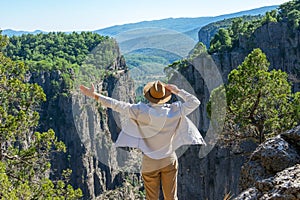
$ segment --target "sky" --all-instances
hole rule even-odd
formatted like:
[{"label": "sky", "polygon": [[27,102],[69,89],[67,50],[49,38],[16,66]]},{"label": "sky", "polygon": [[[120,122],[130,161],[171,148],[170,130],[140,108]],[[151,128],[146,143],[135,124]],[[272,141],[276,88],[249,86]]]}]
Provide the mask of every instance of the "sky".
[{"label": "sky", "polygon": [[266,6],[279,5],[289,0],[197,0],[0,0],[1,7],[0,18],[0,30],[7,29],[30,31],[38,30],[49,31],[89,31],[96,30],[116,25],[169,18],[215,16],[237,12]]}]

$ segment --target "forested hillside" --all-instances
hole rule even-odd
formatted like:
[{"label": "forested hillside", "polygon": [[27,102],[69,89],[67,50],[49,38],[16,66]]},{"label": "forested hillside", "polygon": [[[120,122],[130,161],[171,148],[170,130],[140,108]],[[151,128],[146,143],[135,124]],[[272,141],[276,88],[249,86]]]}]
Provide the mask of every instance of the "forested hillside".
[{"label": "forested hillside", "polygon": [[[266,154],[253,156],[252,159],[266,159],[274,147],[265,145],[265,141],[275,136],[279,138],[281,133],[300,124],[300,52],[299,48],[300,34],[300,0],[294,0],[280,6],[278,10],[268,12],[263,16],[251,17],[247,16],[220,21],[206,26],[198,34],[206,34],[205,41],[200,40],[184,59],[174,51],[163,49],[136,49],[128,54],[122,55],[116,39],[90,32],[72,33],[50,32],[7,37],[0,35],[0,186],[0,199],[50,199],[54,197],[62,199],[77,199],[81,196],[85,199],[143,199],[145,194],[140,174],[129,170],[138,166],[139,159],[131,148],[125,150],[126,155],[120,153],[121,149],[113,149],[113,143],[116,139],[120,130],[118,118],[112,111],[86,99],[76,91],[77,84],[94,82],[98,91],[104,94],[124,101],[133,102],[142,98],[134,99],[136,94],[141,94],[144,82],[153,79],[161,79],[180,85],[183,77],[201,102],[198,114],[200,120],[197,126],[209,144],[206,150],[199,146],[190,146],[179,159],[178,188],[179,199],[222,199],[229,194],[236,196],[241,192],[239,186],[241,182],[243,190],[255,183],[244,170],[244,179],[240,182],[242,167],[248,160],[251,154],[261,143],[270,150]],[[299,137],[296,132],[283,147],[280,142],[276,150],[283,156],[291,155],[284,151],[288,146],[297,160],[292,157],[286,159],[290,165],[298,162],[299,144]],[[257,176],[266,173],[260,177],[272,176],[280,170],[256,164],[261,171],[250,172]],[[221,124],[225,126],[220,135],[211,135],[211,129]],[[105,30],[115,35],[123,27],[119,26]],[[226,106],[220,107],[213,99],[226,101]],[[181,23],[180,32],[192,31]],[[167,76],[158,76],[166,66]],[[224,116],[223,111],[227,114],[223,119],[215,118],[211,116]],[[222,82],[216,79],[219,72]],[[199,28],[207,22],[200,21]],[[172,19],[163,21],[168,24]],[[130,74],[135,78],[135,82],[131,79]],[[248,163],[247,169],[253,167]],[[140,41],[148,41],[146,37]],[[136,91],[135,84],[139,86]]]},{"label": "forested hillside", "polygon": [[[28,176],[20,178],[12,173],[11,175],[22,181],[12,182],[15,187],[8,194],[24,195],[14,192],[24,186],[25,182],[29,181],[36,176],[48,178],[55,180],[54,185],[47,178],[40,183],[46,187],[48,183],[52,193],[70,198],[80,197],[80,190],[76,191],[66,184],[70,183],[81,190],[86,197],[90,195],[87,189],[86,177],[83,176],[85,169],[82,158],[83,150],[77,151],[73,149],[75,144],[81,148],[81,139],[74,125],[72,110],[72,96],[79,83],[88,84],[92,82],[106,85],[102,88],[114,86],[104,80],[107,78],[112,80],[112,74],[120,69],[125,70],[125,64],[123,57],[119,55],[118,47],[114,39],[89,32],[73,33],[52,32],[45,34],[26,34],[9,38],[3,37],[3,43],[1,56],[1,73],[5,75],[1,77],[1,107],[6,112],[1,112],[2,125],[1,136],[12,137],[10,134],[19,134],[10,139],[16,143],[25,138],[37,138],[32,141],[25,140],[20,144],[24,150],[7,153],[3,152],[1,158],[4,164],[2,170],[8,169],[21,170],[19,166],[22,162],[35,162],[38,157],[39,162],[33,163],[21,172],[28,173]],[[29,185],[30,190],[23,191],[29,195],[38,195],[41,191],[34,189],[40,185]],[[8,126],[21,127],[22,130],[4,129]],[[15,161],[15,159],[10,160],[15,154],[21,157],[20,162]],[[58,145],[58,150],[62,149],[62,152],[55,151],[54,145]],[[38,173],[34,171],[30,172],[31,168],[39,169]],[[61,177],[65,182],[61,182],[56,183]],[[41,145],[42,150],[37,149],[36,145]],[[28,127],[28,134],[22,131]],[[45,195],[49,195],[47,190],[44,190]],[[65,146],[57,141],[65,142]],[[80,182],[77,177],[83,177]],[[23,180],[24,184],[18,186]],[[12,106],[6,108],[6,104]],[[72,170],[65,172],[68,168]],[[13,165],[18,166],[14,169]]]},{"label": "forested hillside", "polygon": [[0,184],[1,188],[0,195],[1,199],[45,199],[49,198],[68,199],[79,199],[82,195],[82,191],[79,189],[74,190],[69,181],[72,171],[66,168],[61,173],[56,179],[49,179],[49,174],[51,166],[51,155],[55,153],[66,152],[66,148],[63,142],[59,141],[52,128],[46,128],[39,132],[41,124],[40,115],[37,111],[40,110],[40,104],[45,101],[47,97],[40,85],[33,83],[28,83],[26,78],[30,69],[20,60],[12,60],[3,53],[3,50],[7,44],[8,39],[0,35],[0,123],[0,144],[1,148],[0,153]]}]

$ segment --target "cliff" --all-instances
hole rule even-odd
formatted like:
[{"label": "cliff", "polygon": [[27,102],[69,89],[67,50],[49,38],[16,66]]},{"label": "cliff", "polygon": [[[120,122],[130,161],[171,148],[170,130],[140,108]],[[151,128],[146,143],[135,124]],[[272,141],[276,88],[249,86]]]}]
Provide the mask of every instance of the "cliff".
[{"label": "cliff", "polygon": [[[116,138],[119,130],[114,119],[112,110],[103,108],[99,110],[99,105],[82,95],[75,89],[67,91],[66,84],[59,69],[52,71],[41,71],[31,73],[28,78],[30,82],[35,82],[42,86],[47,97],[47,101],[42,106],[40,112],[40,131],[48,130],[50,128],[54,129],[58,139],[64,142],[67,148],[67,152],[53,155],[51,162],[52,169],[51,174],[51,178],[54,179],[61,176],[63,170],[69,167],[72,171],[70,182],[75,188],[81,188],[84,195],[84,199],[94,199],[102,193],[122,185],[124,179],[129,177],[118,169],[118,165],[116,157],[116,149],[111,147],[113,142]],[[133,101],[134,93],[134,88],[133,81],[129,78],[124,61],[120,54],[117,46],[114,50],[119,54],[108,68],[112,72],[103,79],[95,83],[100,91],[121,100],[129,101]],[[75,79],[75,75],[73,71],[68,72],[73,75],[73,79]]]},{"label": "cliff", "polygon": [[289,27],[287,23],[283,22],[269,22],[260,27],[248,38],[242,36],[239,38],[238,47],[229,52],[216,53],[212,56],[215,62],[219,67],[225,81],[227,80],[227,76],[230,71],[238,66],[250,52],[253,48],[259,48],[266,54],[267,58],[270,63],[270,70],[275,69],[284,71],[289,74],[289,79],[293,85],[293,91],[295,92],[300,91],[300,78],[299,47],[300,31],[297,29],[293,29]]},{"label": "cliff", "polygon": [[[180,158],[179,179],[179,195],[180,199],[221,199],[229,192],[234,196],[238,195],[243,188],[239,188],[242,167],[249,158],[250,154],[256,146],[250,143],[244,144],[236,149],[233,147],[226,147],[217,142],[206,157],[199,159],[199,148],[189,148],[189,154],[184,155]],[[281,69],[289,74],[289,80],[293,83],[293,92],[300,91],[300,64],[299,55],[300,51],[299,47],[300,35],[300,30],[291,30],[286,23],[268,23],[257,29],[250,38],[240,38],[238,47],[230,52],[224,52],[210,55],[220,73],[225,83],[229,72],[243,62],[244,58],[248,55],[253,48],[261,48],[269,60],[271,69]],[[205,134],[209,127],[209,121],[206,115],[206,110],[205,106],[208,101],[210,93],[207,82],[203,73],[199,73],[200,69],[207,69],[212,65],[202,61],[197,64],[191,63],[187,66],[179,71],[192,85],[202,103],[200,111],[201,118],[199,128]],[[217,79],[217,71],[214,75],[209,76],[210,79]],[[297,159],[292,162],[297,162]],[[188,197],[184,194],[189,194]],[[264,173],[264,171],[258,173]]]},{"label": "cliff", "polygon": [[[189,146],[179,158],[178,185],[178,198],[183,200],[194,199],[207,199],[212,200],[219,199],[223,199],[227,193],[235,194],[239,194],[239,176],[242,166],[257,145],[250,141],[245,142],[239,146],[229,147],[221,144],[217,139],[223,125],[215,127],[211,125],[207,116],[206,105],[209,99],[210,93],[212,89],[217,87],[223,82],[222,75],[218,73],[218,67],[209,55],[201,56],[196,58],[185,66],[178,69],[178,73],[174,73],[169,82],[182,86],[187,90],[195,93],[197,97],[201,102],[200,108],[189,116],[196,125],[203,135],[208,145],[207,147],[193,146]],[[185,86],[184,83],[188,83],[189,87]]]},{"label": "cliff", "polygon": [[204,44],[207,48],[209,48],[212,37],[217,33],[220,28],[222,28],[226,29],[230,27],[234,20],[242,19],[244,21],[242,22],[258,20],[262,18],[264,16],[262,15],[253,15],[255,16],[248,15],[244,15],[242,16],[241,16],[233,18],[225,18],[222,20],[216,22],[210,23],[207,25],[202,27],[198,32],[198,40]]}]

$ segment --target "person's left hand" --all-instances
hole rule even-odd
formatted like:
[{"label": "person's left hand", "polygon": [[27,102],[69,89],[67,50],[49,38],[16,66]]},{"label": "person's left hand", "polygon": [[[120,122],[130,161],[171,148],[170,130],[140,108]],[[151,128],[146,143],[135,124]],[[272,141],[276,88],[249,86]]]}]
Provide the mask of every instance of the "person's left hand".
[{"label": "person's left hand", "polygon": [[80,85],[80,89],[83,94],[89,97],[90,97],[94,98],[95,94],[95,91],[93,83],[91,84],[91,88],[89,88],[83,85]]}]

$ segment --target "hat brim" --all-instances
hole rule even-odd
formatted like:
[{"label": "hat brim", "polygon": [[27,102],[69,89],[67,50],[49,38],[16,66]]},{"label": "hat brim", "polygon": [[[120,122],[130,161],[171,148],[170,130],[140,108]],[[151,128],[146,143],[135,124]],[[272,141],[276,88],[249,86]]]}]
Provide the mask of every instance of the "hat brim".
[{"label": "hat brim", "polygon": [[150,88],[154,85],[155,82],[150,82],[146,84],[143,90],[144,96],[147,100],[153,103],[160,104],[162,104],[168,102],[171,98],[171,93],[172,95],[171,91],[165,88],[165,93],[164,97],[158,99],[151,96],[150,92]]}]

